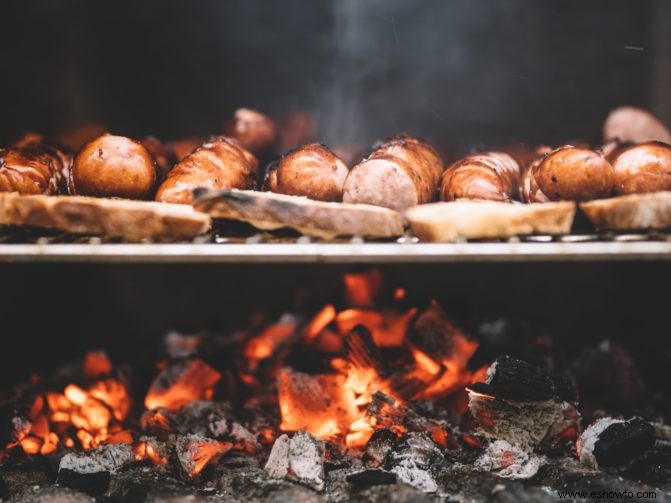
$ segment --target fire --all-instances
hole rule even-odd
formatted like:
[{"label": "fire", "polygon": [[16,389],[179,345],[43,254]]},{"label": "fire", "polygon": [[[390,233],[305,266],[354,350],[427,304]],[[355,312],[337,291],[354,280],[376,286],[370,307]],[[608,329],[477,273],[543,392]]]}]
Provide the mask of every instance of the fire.
[{"label": "fire", "polygon": [[85,386],[70,384],[65,387],[62,392],[47,392],[45,396],[39,395],[35,398],[28,415],[28,422],[16,428],[17,440],[12,446],[18,444],[26,454],[52,454],[61,444],[69,448],[74,446],[76,441],[82,449],[91,449],[105,443],[129,442],[133,440],[127,431],[123,430],[121,424],[126,418],[130,409],[130,397],[126,385],[121,381],[110,376],[113,367],[103,352],[93,352],[85,357],[83,367],[84,375],[94,381]]},{"label": "fire", "polygon": [[171,410],[175,410],[192,401],[212,398],[214,387],[221,377],[220,373],[201,360],[195,359],[176,363],[165,368],[152,383],[145,399],[145,405],[147,409],[155,409],[161,407]]},{"label": "fire", "polygon": [[[479,345],[455,326],[435,301],[421,309],[408,306],[408,294],[404,288],[388,289],[380,271],[344,275],[344,305],[327,304],[307,318],[284,314],[275,324],[264,325],[266,318],[258,318],[249,332],[236,332],[236,354],[240,359],[236,384],[255,393],[248,403],[267,404],[276,397],[268,379],[276,378],[281,431],[305,430],[318,437],[339,442],[351,448],[362,448],[378,429],[399,436],[420,424],[417,414],[408,404],[416,400],[439,400],[484,377],[486,366],[474,371],[468,369],[468,363]],[[91,449],[106,443],[130,443],[138,461],[147,460],[156,465],[165,465],[176,458],[189,476],[196,477],[209,465],[231,450],[254,450],[260,444],[271,444],[279,433],[271,423],[257,424],[250,442],[218,434],[211,438],[177,431],[182,424],[178,415],[184,406],[194,401],[212,399],[223,374],[203,360],[193,357],[164,361],[146,394],[139,428],[146,436],[137,441],[124,426],[131,409],[131,402],[126,383],[115,376],[111,362],[103,352],[89,352],[83,360],[81,382],[72,382],[59,390],[36,395],[27,412],[14,419],[14,440],[8,447],[20,446],[26,454],[51,454],[60,449],[78,448]],[[425,420],[420,426],[437,444],[447,448],[454,439],[443,425]],[[225,374],[225,383],[236,381],[231,368]]]},{"label": "fire", "polygon": [[[401,310],[394,304],[378,310],[373,309],[376,296],[381,295],[383,287],[382,275],[374,272],[366,274],[352,274],[344,276],[346,298],[354,307],[337,312],[332,305],[327,305],[313,317],[303,335],[305,342],[321,341],[321,337],[338,338],[340,342],[330,344],[331,348],[337,348],[342,355],[331,359],[332,374],[305,375],[290,368],[281,369],[278,376],[278,399],[282,421],[279,429],[286,431],[306,430],[318,437],[335,440],[341,437],[349,447],[362,447],[378,427],[377,418],[365,412],[379,391],[399,406],[415,399],[436,399],[447,395],[474,381],[477,373],[467,370],[467,364],[479,345],[454,326],[435,301],[419,316],[417,308]],[[447,445],[449,435],[441,428],[432,424],[427,430],[439,445]],[[404,301],[407,295],[405,289],[397,288],[390,297],[392,304]],[[421,332],[427,340],[409,341],[410,329]],[[400,434],[404,431],[403,425],[392,423],[385,426]],[[394,356],[390,363],[385,351]],[[432,345],[438,345],[434,355]]]}]

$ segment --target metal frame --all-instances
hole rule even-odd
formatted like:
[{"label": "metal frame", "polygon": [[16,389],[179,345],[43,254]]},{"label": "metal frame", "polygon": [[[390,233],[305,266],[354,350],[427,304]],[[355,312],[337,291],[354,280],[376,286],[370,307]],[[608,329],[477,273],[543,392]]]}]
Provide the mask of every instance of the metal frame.
[{"label": "metal frame", "polygon": [[671,241],[634,241],[554,242],[456,243],[450,244],[406,243],[287,243],[167,244],[112,244],[104,243],[68,244],[48,243],[26,244],[0,244],[0,261],[25,263],[34,262],[125,263],[354,263],[419,263],[518,262],[623,261],[671,261]]}]

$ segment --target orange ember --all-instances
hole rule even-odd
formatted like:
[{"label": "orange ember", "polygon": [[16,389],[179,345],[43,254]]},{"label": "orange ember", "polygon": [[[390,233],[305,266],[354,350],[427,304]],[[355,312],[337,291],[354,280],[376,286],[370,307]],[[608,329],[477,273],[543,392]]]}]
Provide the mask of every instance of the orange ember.
[{"label": "orange ember", "polygon": [[163,407],[169,410],[175,410],[192,401],[212,399],[214,387],[222,375],[202,360],[195,359],[189,361],[176,363],[165,368],[152,383],[145,399],[145,405],[148,410]]},{"label": "orange ember", "polygon": [[74,384],[67,385],[62,393],[54,392],[46,392],[46,400],[39,396],[35,398],[29,413],[29,422],[16,429],[17,442],[9,447],[18,443],[26,454],[50,454],[55,452],[61,442],[68,448],[75,446],[75,438],[83,449],[92,449],[104,443],[132,442],[132,437],[120,425],[126,418],[130,409],[130,398],[126,384],[116,379],[108,376],[112,370],[111,364],[103,352],[93,352],[86,355],[83,365],[84,374],[89,378],[99,379],[84,387]]}]

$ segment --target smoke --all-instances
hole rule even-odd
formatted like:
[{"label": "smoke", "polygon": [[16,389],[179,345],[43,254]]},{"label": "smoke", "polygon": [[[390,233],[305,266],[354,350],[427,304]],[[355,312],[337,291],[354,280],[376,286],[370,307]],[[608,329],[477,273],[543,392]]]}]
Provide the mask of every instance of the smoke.
[{"label": "smoke", "polygon": [[489,50],[486,46],[491,40],[492,27],[504,17],[514,16],[514,9],[504,10],[490,6],[486,8],[481,0],[466,2],[446,2],[387,0],[343,0],[330,3],[333,26],[329,79],[322,90],[322,98],[317,108],[320,136],[330,143],[368,145],[373,141],[401,130],[431,138],[442,143],[450,143],[450,131],[460,124],[478,124],[480,133],[487,129],[487,117],[505,115],[513,105],[509,99],[516,76],[506,71],[506,64],[496,48]]}]

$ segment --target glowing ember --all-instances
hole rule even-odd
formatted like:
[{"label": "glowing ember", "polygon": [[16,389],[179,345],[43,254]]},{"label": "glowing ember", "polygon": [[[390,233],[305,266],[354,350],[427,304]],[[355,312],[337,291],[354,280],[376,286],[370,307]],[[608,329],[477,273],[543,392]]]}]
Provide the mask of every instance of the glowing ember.
[{"label": "glowing ember", "polygon": [[132,442],[132,438],[128,432],[122,429],[120,424],[125,420],[130,409],[130,399],[127,387],[123,382],[109,376],[112,370],[111,364],[104,353],[96,352],[87,354],[84,360],[83,371],[88,378],[97,379],[87,386],[72,384],[66,386],[62,393],[54,392],[46,392],[46,400],[39,396],[35,398],[29,413],[29,422],[16,427],[17,442],[9,446],[20,445],[25,453],[46,455],[54,452],[62,442],[65,447],[74,447],[76,438],[81,448],[92,449],[104,443]]},{"label": "glowing ember", "polygon": [[179,362],[169,366],[160,373],[152,383],[145,399],[145,406],[149,409],[163,407],[169,410],[175,410],[192,401],[212,398],[213,389],[222,375],[200,359]]}]

